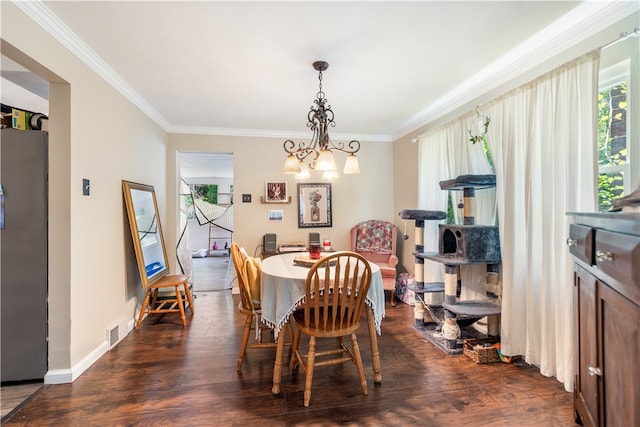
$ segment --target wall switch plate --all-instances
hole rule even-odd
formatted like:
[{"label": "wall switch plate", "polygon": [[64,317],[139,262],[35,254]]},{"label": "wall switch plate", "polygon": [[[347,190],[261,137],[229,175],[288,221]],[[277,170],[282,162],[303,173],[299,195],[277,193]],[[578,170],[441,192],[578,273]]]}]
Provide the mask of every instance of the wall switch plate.
[{"label": "wall switch plate", "polygon": [[82,182],[82,187],[83,195],[85,196],[89,196],[90,194],[90,180],[88,179],[83,179]]},{"label": "wall switch plate", "polygon": [[252,196],[250,195],[252,194],[242,194],[242,202],[245,203],[251,203]]}]

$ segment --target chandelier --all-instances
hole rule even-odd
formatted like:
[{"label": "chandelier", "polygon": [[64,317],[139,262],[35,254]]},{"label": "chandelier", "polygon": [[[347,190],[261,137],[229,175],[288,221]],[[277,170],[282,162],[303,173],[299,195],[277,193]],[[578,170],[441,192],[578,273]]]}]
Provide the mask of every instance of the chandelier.
[{"label": "chandelier", "polygon": [[340,151],[348,154],[343,171],[346,174],[360,174],[359,167],[356,155],[360,148],[360,141],[352,140],[346,145],[342,142],[335,144],[331,141],[328,132],[328,128],[335,126],[334,115],[322,89],[322,74],[330,65],[324,61],[315,61],[312,66],[319,72],[319,90],[308,114],[308,121],[307,126],[314,132],[309,143],[301,142],[297,144],[291,140],[286,140],[282,146],[288,154],[283,171],[286,174],[296,174],[297,179],[310,178],[310,169],[324,172],[322,179],[331,179],[337,177],[336,163],[333,155],[333,151]]}]

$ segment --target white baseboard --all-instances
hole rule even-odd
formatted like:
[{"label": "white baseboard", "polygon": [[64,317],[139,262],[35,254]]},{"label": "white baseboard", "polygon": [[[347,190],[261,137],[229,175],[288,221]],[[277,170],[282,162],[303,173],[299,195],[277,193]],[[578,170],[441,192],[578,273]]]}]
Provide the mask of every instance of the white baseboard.
[{"label": "white baseboard", "polygon": [[[78,363],[70,369],[58,369],[50,370],[45,374],[44,381],[45,384],[57,384],[72,383],[76,379],[105,354],[110,350],[109,346],[110,346],[109,340],[106,340],[101,344]],[[131,319],[125,323],[127,324],[122,324],[122,328],[126,327],[126,336],[134,329],[135,323],[135,319]],[[117,343],[119,343],[124,336],[121,336]]]},{"label": "white baseboard", "polygon": [[109,350],[109,345],[107,341],[103,341],[100,345],[74,366],[70,369],[66,369],[50,370],[45,374],[44,381],[45,384],[56,384],[71,383],[83,373],[94,363]]}]

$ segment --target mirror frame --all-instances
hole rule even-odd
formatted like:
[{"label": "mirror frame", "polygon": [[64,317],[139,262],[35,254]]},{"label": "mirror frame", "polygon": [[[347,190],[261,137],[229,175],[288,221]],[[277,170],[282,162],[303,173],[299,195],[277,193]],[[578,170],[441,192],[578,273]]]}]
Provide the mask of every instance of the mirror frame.
[{"label": "mirror frame", "polygon": [[[146,288],[156,282],[170,273],[168,262],[157,205],[154,187],[153,186],[122,180],[122,186],[129,224],[140,277],[143,288]],[[158,246],[161,250],[164,264],[149,277],[146,265],[159,261],[155,259],[150,262],[145,263],[145,249],[141,243],[139,226],[134,205],[134,190],[150,193],[153,204],[155,219],[157,226],[156,232],[157,240],[151,245]]]}]

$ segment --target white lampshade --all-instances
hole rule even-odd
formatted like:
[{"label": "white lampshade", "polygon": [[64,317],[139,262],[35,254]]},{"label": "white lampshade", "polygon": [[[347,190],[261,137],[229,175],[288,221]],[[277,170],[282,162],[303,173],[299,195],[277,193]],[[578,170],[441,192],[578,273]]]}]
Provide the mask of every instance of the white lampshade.
[{"label": "white lampshade", "polygon": [[295,174],[295,179],[299,180],[302,179],[309,179],[311,175],[310,170],[306,163],[302,161],[300,161],[300,167],[301,171],[300,172]]},{"label": "white lampshade", "polygon": [[360,173],[358,160],[355,154],[351,154],[346,158],[345,165],[343,171],[344,174],[358,174]]},{"label": "white lampshade", "polygon": [[336,171],[336,165],[335,160],[331,151],[332,150],[325,149],[320,151],[316,163],[315,169],[321,171]]},{"label": "white lampshade", "polygon": [[285,174],[296,174],[301,172],[301,168],[300,163],[295,155],[291,154],[290,153],[287,157],[283,170],[284,175]]}]

